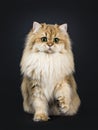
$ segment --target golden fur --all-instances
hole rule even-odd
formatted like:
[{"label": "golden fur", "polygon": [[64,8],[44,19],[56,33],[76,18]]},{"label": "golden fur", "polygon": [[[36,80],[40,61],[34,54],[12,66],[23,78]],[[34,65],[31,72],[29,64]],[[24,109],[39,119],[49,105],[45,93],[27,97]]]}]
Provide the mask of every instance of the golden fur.
[{"label": "golden fur", "polygon": [[[76,83],[73,76],[74,68],[74,62],[73,55],[71,47],[71,42],[69,36],[67,32],[67,24],[57,25],[39,24],[41,23],[33,22],[33,27],[27,36],[25,47],[23,53],[23,54],[20,65],[21,65],[21,71],[23,75],[23,81],[21,87],[22,94],[23,98],[23,106],[25,111],[34,114],[34,121],[46,121],[49,119],[49,115],[72,115],[76,113],[78,109],[80,104],[80,100],[77,91]],[[47,38],[46,41],[42,41],[43,37]],[[56,42],[52,39],[56,39],[54,38],[58,38]]]}]

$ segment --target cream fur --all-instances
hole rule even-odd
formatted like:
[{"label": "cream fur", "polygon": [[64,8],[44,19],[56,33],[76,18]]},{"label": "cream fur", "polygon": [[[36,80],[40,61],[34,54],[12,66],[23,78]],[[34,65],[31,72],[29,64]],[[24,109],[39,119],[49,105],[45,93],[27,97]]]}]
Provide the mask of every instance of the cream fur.
[{"label": "cream fur", "polygon": [[[73,64],[73,60],[70,56],[70,55],[66,53],[67,54],[63,54],[55,53],[51,55],[47,54],[40,52],[42,53],[36,53],[29,55],[26,56],[28,57],[25,57],[23,65],[22,71],[26,76],[30,77],[33,79],[39,79],[37,80],[41,81],[41,86],[43,86],[45,93],[46,96],[48,100],[52,96],[54,88],[58,82],[59,83],[62,79],[63,80],[66,74],[66,76],[69,75],[74,69]],[[33,77],[32,77],[32,73],[34,70],[34,74]]]},{"label": "cream fur", "polygon": [[[40,24],[40,27],[39,31],[37,26],[37,33],[30,31],[29,35],[28,35],[25,48],[23,54],[21,62],[21,71],[24,77],[23,82],[21,87],[23,99],[24,110],[31,113],[34,113],[34,121],[38,121],[43,120],[43,121],[48,120],[48,114],[52,114],[56,115],[60,114],[59,110],[56,105],[55,100],[59,100],[58,101],[60,107],[60,111],[66,115],[72,115],[76,113],[80,104],[80,100],[78,95],[76,91],[76,85],[75,81],[73,77],[74,67],[74,63],[70,40],[68,34],[62,34],[65,33],[61,31],[57,25],[43,25],[45,27],[41,28],[42,25]],[[53,44],[52,39],[46,43],[41,43],[40,38],[38,37],[42,37],[43,33],[45,35],[47,32],[47,37],[50,39],[54,34],[63,39],[57,44]],[[47,43],[52,41],[53,46],[52,44],[51,50]],[[49,102],[53,102],[51,108],[54,108],[49,110]],[[42,29],[46,27],[45,31]],[[39,26],[38,22],[35,27],[38,25]],[[35,39],[37,39],[38,38],[37,42]],[[33,29],[36,30],[36,28]]]}]

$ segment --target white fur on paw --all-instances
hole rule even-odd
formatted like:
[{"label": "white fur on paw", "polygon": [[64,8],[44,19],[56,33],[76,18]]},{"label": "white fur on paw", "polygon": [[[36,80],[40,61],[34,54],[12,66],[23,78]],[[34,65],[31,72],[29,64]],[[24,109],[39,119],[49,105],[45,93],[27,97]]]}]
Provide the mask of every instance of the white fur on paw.
[{"label": "white fur on paw", "polygon": [[59,108],[62,113],[66,113],[69,109],[69,104],[67,100],[65,100],[67,99],[63,97],[59,97],[58,100],[58,102]]},{"label": "white fur on paw", "polygon": [[49,117],[45,114],[43,113],[39,113],[41,114],[35,114],[33,120],[36,121],[48,121]]},{"label": "white fur on paw", "polygon": [[66,113],[69,109],[69,105],[63,105],[63,107],[60,107],[60,111],[63,113]]}]

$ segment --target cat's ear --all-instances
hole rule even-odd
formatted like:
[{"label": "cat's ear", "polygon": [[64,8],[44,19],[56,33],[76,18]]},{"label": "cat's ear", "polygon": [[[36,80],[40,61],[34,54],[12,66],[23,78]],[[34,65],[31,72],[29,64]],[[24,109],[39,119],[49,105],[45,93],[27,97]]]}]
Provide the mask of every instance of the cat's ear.
[{"label": "cat's ear", "polygon": [[67,32],[67,24],[63,24],[59,26],[59,29],[65,33]]},{"label": "cat's ear", "polygon": [[37,22],[33,22],[33,33],[37,32],[41,26],[41,24]]}]

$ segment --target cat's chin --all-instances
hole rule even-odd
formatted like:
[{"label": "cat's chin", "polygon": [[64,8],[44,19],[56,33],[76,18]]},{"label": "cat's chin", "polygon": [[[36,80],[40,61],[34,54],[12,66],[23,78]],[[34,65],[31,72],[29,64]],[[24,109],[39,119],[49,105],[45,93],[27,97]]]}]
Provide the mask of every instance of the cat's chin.
[{"label": "cat's chin", "polygon": [[50,50],[46,50],[42,51],[36,51],[40,53],[41,52],[42,53],[51,54],[60,53],[61,55],[62,52]]},{"label": "cat's chin", "polygon": [[39,51],[37,52],[42,52],[47,54],[51,54],[55,53],[55,51],[51,49],[46,49],[48,50]]},{"label": "cat's chin", "polygon": [[56,53],[52,50],[49,49],[43,52],[50,54]]}]

